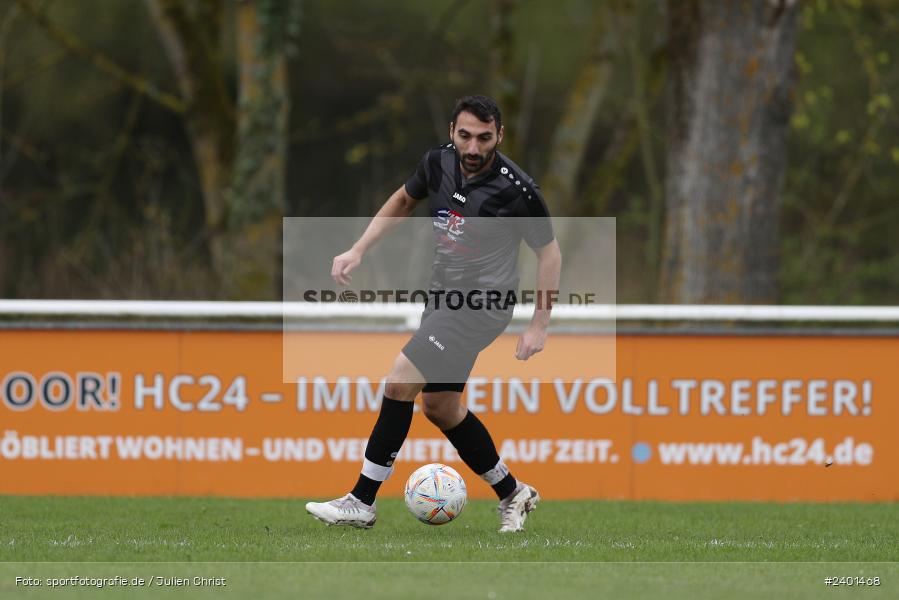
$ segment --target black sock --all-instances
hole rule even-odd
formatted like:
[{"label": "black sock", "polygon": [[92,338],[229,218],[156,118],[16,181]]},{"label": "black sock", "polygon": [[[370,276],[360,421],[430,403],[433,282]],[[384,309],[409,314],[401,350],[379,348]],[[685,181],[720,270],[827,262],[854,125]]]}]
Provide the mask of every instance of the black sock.
[{"label": "black sock", "polygon": [[516,490],[517,482],[498,455],[495,445],[488,431],[481,421],[469,410],[465,417],[456,427],[442,431],[457,450],[461,459],[470,468],[490,485],[501,500]]},{"label": "black sock", "polygon": [[378,418],[367,443],[362,471],[356,484],[351,493],[365,504],[372,505],[381,484],[391,475],[393,463],[408,433],[413,415],[414,402],[397,401],[384,396]]},{"label": "black sock", "polygon": [[382,483],[382,481],[373,480],[360,473],[356,484],[351,492],[353,495],[364,503],[370,505],[374,503],[377,494]]}]

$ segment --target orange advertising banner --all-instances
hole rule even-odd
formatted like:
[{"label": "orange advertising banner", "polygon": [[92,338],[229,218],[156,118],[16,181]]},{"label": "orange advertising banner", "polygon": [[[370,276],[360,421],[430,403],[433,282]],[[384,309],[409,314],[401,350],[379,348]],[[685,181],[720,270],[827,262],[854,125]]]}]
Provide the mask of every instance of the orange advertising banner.
[{"label": "orange advertising banner", "polygon": [[[552,335],[545,350],[510,374],[499,369],[514,352],[517,337],[506,333],[481,354],[462,397],[487,425],[512,473],[533,484],[548,498],[704,500],[899,501],[899,338],[884,336],[750,335],[620,335],[609,339],[588,335]],[[287,341],[279,331],[125,330],[0,330],[0,494],[118,495],[342,496],[355,480],[383,390],[382,378],[409,334],[309,332],[290,333]],[[423,463],[444,462],[459,468],[473,497],[492,497],[492,491],[464,466],[443,434],[418,413],[383,494],[400,496],[406,476]],[[316,350],[314,363],[295,365],[287,384],[282,379],[282,352],[286,343]],[[591,348],[614,348],[615,371],[602,376]],[[371,349],[369,362],[344,365],[347,347]],[[566,376],[552,377],[557,366]]]}]

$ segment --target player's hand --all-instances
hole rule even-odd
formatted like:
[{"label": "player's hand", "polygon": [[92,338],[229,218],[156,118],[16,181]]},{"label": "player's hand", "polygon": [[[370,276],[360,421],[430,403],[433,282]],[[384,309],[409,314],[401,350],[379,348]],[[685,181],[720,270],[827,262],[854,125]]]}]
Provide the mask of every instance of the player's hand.
[{"label": "player's hand", "polygon": [[526,360],[535,354],[543,350],[545,343],[547,334],[545,329],[536,327],[531,327],[522,333],[518,340],[516,350],[516,358],[519,360]]},{"label": "player's hand", "polygon": [[336,282],[343,285],[348,285],[351,280],[349,273],[361,263],[362,259],[362,254],[352,249],[337,256],[333,260],[331,274],[332,279]]}]

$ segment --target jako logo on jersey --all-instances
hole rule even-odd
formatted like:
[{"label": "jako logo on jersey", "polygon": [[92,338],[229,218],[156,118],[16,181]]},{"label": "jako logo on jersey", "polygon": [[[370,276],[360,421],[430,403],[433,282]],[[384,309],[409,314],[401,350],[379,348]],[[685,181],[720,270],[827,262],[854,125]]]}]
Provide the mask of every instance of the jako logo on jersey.
[{"label": "jako logo on jersey", "polygon": [[466,202],[467,198],[456,191],[453,195],[453,198],[463,204]]},{"label": "jako logo on jersey", "polygon": [[438,341],[434,335],[430,335],[428,339],[436,346],[442,351],[446,348],[445,347],[439,340]]}]

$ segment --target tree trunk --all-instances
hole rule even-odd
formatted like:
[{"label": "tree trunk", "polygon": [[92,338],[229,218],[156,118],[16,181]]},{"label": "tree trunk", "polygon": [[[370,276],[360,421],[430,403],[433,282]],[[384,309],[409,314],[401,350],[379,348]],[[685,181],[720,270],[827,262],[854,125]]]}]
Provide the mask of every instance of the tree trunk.
[{"label": "tree trunk", "polygon": [[575,190],[593,127],[606,92],[612,69],[612,52],[618,47],[616,30],[621,24],[621,15],[607,3],[600,3],[596,8],[590,44],[590,51],[569,93],[561,119],[555,129],[547,155],[551,158],[541,182],[544,195],[558,210],[558,216],[576,216],[583,211],[576,198]]},{"label": "tree trunk", "polygon": [[776,301],[779,195],[786,164],[786,142],[795,76],[793,65],[796,18],[796,0],[668,0],[669,37],[668,120],[665,236],[660,291],[661,301],[684,303],[767,303]]},{"label": "tree trunk", "polygon": [[211,0],[197,4],[194,11],[189,11],[189,5],[178,0],[145,0],[159,32],[170,63],[175,73],[181,95],[187,107],[184,118],[191,144],[200,182],[204,212],[204,219],[214,269],[220,281],[227,282],[228,270],[225,265],[227,248],[223,235],[227,229],[228,213],[226,191],[230,182],[234,159],[235,139],[235,113],[232,99],[228,91],[222,61],[220,33],[224,15],[224,6],[222,0]]},{"label": "tree trunk", "polygon": [[218,295],[236,299],[277,297],[280,289],[280,236],[285,190],[286,134],[289,108],[286,59],[298,20],[298,0],[241,0],[235,5],[239,88],[236,108],[229,91],[222,58],[222,23],[225,12],[223,0],[186,3],[180,0],[146,0],[159,30],[186,106],[185,121],[200,179],[211,255],[220,284]]},{"label": "tree trunk", "polygon": [[514,74],[516,53],[515,29],[512,22],[517,6],[517,0],[493,0],[490,4],[490,37],[489,62],[489,92],[499,105],[503,113],[503,123],[506,127],[501,151],[516,161],[521,161],[518,133],[515,129],[519,113],[522,88]]},{"label": "tree trunk", "polygon": [[237,50],[239,73],[237,143],[235,162],[229,195],[231,210],[229,225],[229,245],[232,267],[231,295],[240,298],[274,295],[279,298],[280,284],[281,219],[284,211],[286,174],[287,132],[289,101],[287,77],[288,22],[292,16],[286,3],[260,0],[242,0],[237,6]]}]

